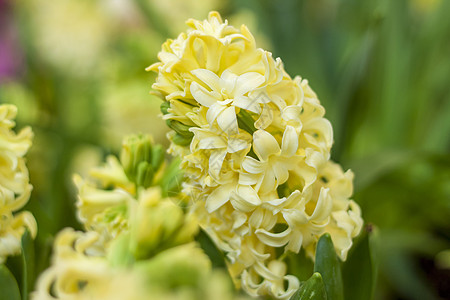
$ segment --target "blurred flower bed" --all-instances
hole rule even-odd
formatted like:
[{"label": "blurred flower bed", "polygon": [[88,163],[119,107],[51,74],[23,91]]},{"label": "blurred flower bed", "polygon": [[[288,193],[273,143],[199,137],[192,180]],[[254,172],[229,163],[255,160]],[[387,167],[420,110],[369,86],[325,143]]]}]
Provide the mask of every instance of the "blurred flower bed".
[{"label": "blurred flower bed", "polygon": [[[52,247],[56,235],[63,227],[83,228],[76,217],[76,189],[72,180],[73,172],[86,177],[91,168],[100,165],[109,154],[119,155],[124,135],[143,133],[152,135],[156,143],[168,146],[167,127],[159,116],[161,100],[148,92],[157,75],[143,69],[155,62],[162,43],[185,29],[185,19],[204,19],[210,10],[218,10],[229,22],[238,26],[244,22],[253,33],[259,47],[272,51],[274,57],[281,57],[289,74],[300,74],[309,81],[326,110],[326,117],[333,123],[334,139],[331,158],[355,173],[354,199],[359,205],[366,223],[374,224],[379,230],[378,250],[379,270],[374,299],[450,299],[450,87],[448,83],[450,76],[450,2],[435,0],[366,1],[300,0],[271,1],[265,0],[226,1],[80,0],[54,1],[33,0],[25,1],[0,0],[0,102],[18,106],[17,127],[32,126],[34,134],[33,144],[26,157],[33,192],[24,210],[31,212],[39,225],[34,248],[35,262],[34,278],[49,267]],[[121,274],[125,282],[137,274]],[[64,232],[70,237],[77,233]]]}]

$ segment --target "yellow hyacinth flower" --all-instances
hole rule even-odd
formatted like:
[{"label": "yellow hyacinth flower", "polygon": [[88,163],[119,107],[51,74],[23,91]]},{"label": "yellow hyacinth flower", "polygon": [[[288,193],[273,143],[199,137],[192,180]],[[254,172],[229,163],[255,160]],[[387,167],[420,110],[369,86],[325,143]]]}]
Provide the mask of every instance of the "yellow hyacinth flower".
[{"label": "yellow hyacinth flower", "polygon": [[[177,227],[184,221],[184,215],[180,207],[173,203],[183,201],[178,195],[172,199],[163,197],[163,191],[169,183],[164,181],[168,169],[161,147],[153,144],[152,138],[147,135],[133,135],[124,138],[120,160],[112,155],[108,156],[106,162],[103,166],[92,169],[88,177],[84,178],[78,175],[74,175],[74,181],[78,191],[77,211],[79,219],[87,231],[97,232],[105,244],[105,248],[122,233],[130,230],[131,223],[136,222],[136,218],[145,222],[148,215],[157,211],[172,214],[177,217],[170,220],[163,225],[152,225],[166,227],[170,225]],[[160,240],[153,240],[154,236],[149,236],[151,231],[142,231],[137,237],[145,233],[147,242],[157,244]],[[188,228],[195,230],[189,224]]]},{"label": "yellow hyacinth flower", "polygon": [[195,300],[199,299],[212,300],[219,300],[246,299],[244,298],[235,298],[233,290],[224,274],[218,271],[212,271],[209,259],[195,243],[189,243],[174,247],[161,252],[147,260],[137,262],[131,266],[114,266],[107,257],[98,256],[97,248],[102,246],[99,235],[94,232],[79,232],[66,228],[59,233],[55,241],[51,267],[42,273],[37,282],[36,289],[31,295],[32,300],[88,300],[92,299],[101,300],[143,300],[147,299],[164,300]]},{"label": "yellow hyacinth flower", "polygon": [[99,234],[95,232],[77,232],[70,228],[66,228],[58,234],[54,244],[54,251],[51,267],[42,273],[37,282],[36,290],[32,294],[32,299],[38,300],[63,299],[71,300],[92,299],[146,299],[140,296],[135,287],[135,277],[131,281],[126,271],[125,273],[111,268],[108,262],[102,254],[103,250],[103,243]]},{"label": "yellow hyacinth flower", "polygon": [[[76,175],[75,180],[79,189],[78,211],[80,219],[85,226],[87,232],[77,232],[69,228],[63,230],[56,236],[51,266],[41,274],[37,282],[36,289],[32,294],[33,300],[84,300],[93,299],[106,300],[123,299],[194,300],[198,299],[221,300],[235,299],[232,287],[222,273],[212,271],[210,259],[193,239],[198,230],[198,222],[195,215],[184,210],[179,204],[184,202],[178,196],[170,198],[163,196],[163,188],[159,181],[165,176],[163,156],[159,156],[159,148],[151,145],[151,139],[147,136],[137,135],[125,139],[120,163],[115,157],[110,156],[105,166],[92,170],[91,177],[85,180]],[[154,176],[150,176],[148,161],[157,167]]]},{"label": "yellow hyacinth flower", "polygon": [[[128,229],[128,208],[135,203],[134,192],[135,188],[126,176],[120,163],[115,156],[108,156],[106,164],[102,167],[91,170],[90,174],[91,176],[85,179],[77,175],[74,176],[74,181],[78,191],[77,212],[78,218],[88,231],[95,231],[101,235],[104,243],[108,243],[119,235],[123,231]],[[108,186],[112,186],[112,189],[107,189]]]},{"label": "yellow hyacinth flower", "polygon": [[290,251],[297,253],[303,248],[310,257],[314,258],[316,244],[321,234],[330,233],[337,253],[344,260],[354,238],[360,231],[363,223],[358,205],[351,200],[353,174],[349,171],[345,172],[329,159],[334,134],[330,122],[324,118],[325,110],[306,80],[296,77],[292,79],[285,71],[280,58],[274,59],[271,53],[258,48],[247,27],[243,25],[238,29],[231,26],[216,12],[211,12],[206,21],[188,20],[189,30],[164,43],[158,57],[160,61],[147,68],[158,73],[153,88],[164,101],[161,108],[166,123],[173,130],[167,135],[171,141],[169,152],[182,158],[182,164],[186,177],[184,192],[190,196],[194,213],[198,216],[201,225],[220,249],[227,254],[229,270],[236,284],[252,296],[267,295],[280,299],[288,299],[299,287],[299,280],[288,273],[287,267],[279,253]]},{"label": "yellow hyacinth flower", "polygon": [[[221,276],[212,272],[210,260],[193,239],[198,230],[198,222],[195,216],[182,208],[183,196],[178,194],[167,197],[170,191],[171,179],[177,179],[177,172],[173,173],[173,167],[166,165],[161,147],[154,145],[151,137],[146,135],[133,135],[124,139],[120,162],[115,156],[109,156],[104,166],[93,169],[87,180],[75,175],[75,182],[79,190],[77,206],[79,218],[87,232],[77,232],[69,228],[65,229],[58,234],[55,240],[52,264],[38,279],[37,286],[32,298],[36,300],[59,299],[131,299],[187,300],[204,299],[218,299],[229,300],[233,299],[233,290]],[[224,292],[223,298],[217,298],[214,291],[210,291],[210,285],[202,286],[206,282]]]},{"label": "yellow hyacinth flower", "polygon": [[16,213],[28,202],[32,188],[29,182],[28,170],[26,166],[24,157],[32,143],[33,134],[30,128],[24,128],[17,134],[12,130],[15,125],[14,119],[17,113],[17,108],[12,105],[0,105],[0,263],[4,262],[7,256],[14,255],[20,253],[22,236],[28,229],[33,238],[36,236],[37,228],[36,222],[31,213],[25,211]]}]

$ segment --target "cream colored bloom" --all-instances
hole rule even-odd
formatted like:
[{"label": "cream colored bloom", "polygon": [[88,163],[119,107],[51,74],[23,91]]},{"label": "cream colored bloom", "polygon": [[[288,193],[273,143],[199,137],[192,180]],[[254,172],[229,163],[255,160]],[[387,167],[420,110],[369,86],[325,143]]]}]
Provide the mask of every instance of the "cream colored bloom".
[{"label": "cream colored bloom", "polygon": [[[86,300],[91,299],[108,300],[121,299],[138,300],[142,299],[175,300],[217,299],[228,300],[235,299],[233,290],[221,273],[212,272],[210,260],[193,240],[198,228],[198,222],[194,214],[184,212],[174,199],[162,197],[162,189],[158,186],[146,189],[139,187],[137,192],[133,197],[130,192],[124,197],[125,190],[107,191],[90,186],[85,182],[79,182],[82,214],[88,232],[78,232],[68,228],[60,232],[56,238],[51,266],[38,279],[36,289],[32,294],[33,300]],[[129,186],[118,169],[119,163],[110,157],[107,176],[104,168],[92,173],[102,180],[120,186]],[[118,228],[117,220],[122,220],[123,224]],[[138,157],[135,152],[131,157]]]},{"label": "cream colored bloom", "polygon": [[[289,171],[295,169],[299,160],[296,156],[298,148],[298,138],[294,128],[290,126],[287,126],[283,135],[281,148],[275,138],[269,133],[263,130],[256,131],[253,135],[253,149],[257,156],[257,159],[247,156],[243,159],[242,166],[243,170],[253,175],[254,181],[255,189],[262,194],[266,194],[272,192],[280,185],[285,183],[289,176]],[[245,181],[248,182],[251,176],[243,175]]]},{"label": "cream colored bloom", "polygon": [[[185,212],[179,204],[183,202],[180,194],[170,198],[163,196],[163,192],[168,193],[167,184],[178,175],[166,167],[163,154],[158,146],[153,145],[151,137],[142,135],[125,138],[120,162],[113,156],[108,157],[106,166],[92,170],[89,178],[85,180],[75,175],[75,181],[79,190],[79,198],[77,204],[80,220],[86,228],[87,232],[76,232],[71,229],[66,229],[59,233],[55,241],[52,265],[39,278],[33,299],[150,299],[178,299],[182,300],[207,299],[217,299],[204,283],[208,281],[211,274],[211,264],[208,258],[193,240],[198,228],[198,221],[193,214]],[[226,283],[218,283],[228,296],[222,299],[232,299],[232,289],[224,287]]]},{"label": "cream colored bloom", "polygon": [[[103,244],[100,236],[95,232],[81,233],[68,228],[59,233],[55,241],[51,267],[42,273],[37,282],[36,290],[32,295],[32,299],[44,300],[63,299],[71,300],[80,299],[144,299],[133,288],[128,291],[126,284],[134,286],[133,282],[127,278],[126,273],[111,269],[108,262],[103,255]],[[117,283],[120,282],[121,289],[115,288],[113,282]],[[123,298],[116,298],[115,295],[125,297]],[[98,248],[100,248],[100,255],[98,255]]]},{"label": "cream colored bloom", "polygon": [[[181,202],[183,200],[176,197],[172,200],[162,201],[162,192],[169,193],[171,181],[166,178],[172,176],[172,180],[177,180],[177,174],[168,174],[170,171],[164,159],[164,154],[159,146],[153,145],[152,137],[145,135],[133,135],[125,138],[122,147],[121,162],[114,156],[108,156],[105,165],[90,170],[90,176],[84,179],[77,175],[74,176],[74,181],[78,190],[78,199],[77,203],[78,217],[86,230],[98,232],[106,247],[123,232],[128,232],[131,225],[129,221],[134,219],[129,216],[142,215],[135,210],[143,210],[150,214],[146,206],[151,205],[152,211],[165,210],[160,207],[166,207],[168,202],[175,201]],[[183,215],[180,208],[173,204],[175,208],[170,211],[178,216]],[[176,218],[169,221],[178,226],[181,221]],[[161,187],[151,192],[147,188],[153,186]],[[150,237],[152,243],[157,243]],[[153,231],[158,231],[155,227]]]},{"label": "cream colored bloom", "polygon": [[253,37],[244,25],[237,29],[222,21],[217,12],[211,12],[207,20],[187,22],[191,29],[164,44],[158,56],[161,61],[147,68],[158,73],[154,87],[163,99],[162,111],[172,132],[168,134],[172,144],[169,152],[182,157],[182,166],[186,174],[185,193],[191,197],[193,212],[199,217],[202,228],[207,232],[219,248],[227,254],[229,270],[236,284],[252,296],[269,295],[279,299],[289,299],[299,286],[298,279],[290,275],[280,253],[290,251],[297,253],[303,248],[309,256],[314,257],[315,246],[320,236],[326,232],[331,234],[338,255],[344,260],[354,238],[363,226],[359,208],[350,198],[352,193],[352,174],[329,161],[333,137],[331,124],[324,116],[325,111],[306,80],[297,77],[293,79],[285,72],[280,58],[275,60],[269,52],[257,48]]},{"label": "cream colored bloom", "polygon": [[138,204],[130,207],[130,217],[129,217],[131,229],[131,250],[137,259],[146,258],[166,249],[191,242],[198,230],[198,222],[196,218],[193,214],[185,214],[180,206],[173,202],[176,199],[162,198],[160,187],[154,187],[142,191],[139,196]]},{"label": "cream colored bloom", "polygon": [[[208,150],[208,175],[218,181],[226,155],[227,156],[238,160],[242,160],[243,152],[248,152],[251,146],[250,142],[251,140],[251,135],[244,131],[233,135],[225,135],[219,130],[213,130],[198,128],[193,128],[191,130],[194,134],[193,140],[190,146],[191,152],[195,153],[197,152],[202,153]],[[239,168],[239,165],[234,167]]]},{"label": "cream colored bloom", "polygon": [[[107,164],[102,168],[96,168],[91,171],[91,178],[83,179],[77,175],[74,176],[74,181],[78,189],[78,199],[77,203],[78,213],[78,218],[87,230],[97,232],[102,236],[102,240],[107,243],[114,239],[123,231],[128,229],[128,210],[135,200],[134,193],[135,188],[127,178],[118,160],[113,156],[107,157]],[[113,186],[113,189],[105,189],[109,186]]]},{"label": "cream colored bloom", "polygon": [[232,287],[228,285],[228,281],[221,272],[212,272],[209,259],[195,243],[189,243],[168,249],[159,253],[148,260],[139,261],[129,266],[117,266],[106,257],[96,255],[96,248],[102,245],[99,241],[99,235],[94,232],[83,233],[67,228],[59,233],[55,241],[51,267],[42,273],[37,282],[36,289],[31,295],[32,300],[88,300],[92,299],[101,300],[143,300],[147,299],[164,300],[195,300],[199,299],[212,300],[230,300],[235,299]]},{"label": "cream colored bloom", "polygon": [[[264,76],[255,72],[249,72],[238,76],[225,69],[220,78],[214,73],[206,69],[197,69],[190,72],[199,79],[199,83],[193,81],[190,87],[193,98],[200,104],[209,108],[206,115],[207,120],[211,125],[216,120],[220,129],[229,135],[238,134],[238,126],[236,114],[236,110],[240,108],[251,111],[255,113],[260,113],[261,111],[258,100],[251,99],[246,95],[250,91],[254,90],[260,86],[265,80]],[[202,83],[209,88],[203,88]]]},{"label": "cream colored bloom", "polygon": [[24,128],[17,134],[12,130],[15,125],[14,119],[17,113],[17,108],[12,105],[0,105],[0,263],[4,262],[7,256],[20,253],[21,245],[21,238],[26,229],[30,231],[32,237],[36,237],[37,226],[34,217],[28,212],[15,213],[19,210],[26,204],[29,199],[32,188],[29,182],[29,177],[24,157],[32,143],[32,133],[30,128]]}]

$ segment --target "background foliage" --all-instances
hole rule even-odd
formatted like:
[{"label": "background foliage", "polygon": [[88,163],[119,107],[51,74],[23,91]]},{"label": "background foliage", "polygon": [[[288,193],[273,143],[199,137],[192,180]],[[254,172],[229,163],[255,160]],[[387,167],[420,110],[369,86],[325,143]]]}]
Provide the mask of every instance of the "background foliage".
[{"label": "background foliage", "polygon": [[[245,23],[255,35],[259,46],[272,51],[275,57],[281,57],[289,74],[307,78],[321,100],[334,127],[333,159],[355,172],[355,200],[361,205],[365,221],[376,225],[379,230],[378,250],[379,274],[375,291],[375,299],[450,299],[450,221],[450,83],[450,1],[426,0],[277,0],[182,1],[118,0],[15,1],[0,0],[0,103],[14,103],[19,107],[18,126],[32,125],[35,135],[34,144],[27,158],[34,190],[27,208],[38,218],[39,230],[34,252],[37,264],[32,272],[36,275],[47,267],[53,236],[64,226],[78,227],[74,207],[75,195],[71,177],[73,172],[84,174],[88,168],[98,164],[106,154],[119,152],[122,135],[139,132],[152,133],[160,143],[167,144],[165,137],[166,127],[158,117],[160,101],[148,94],[154,76],[143,69],[154,62],[162,42],[184,30],[184,21],[189,18],[206,18],[208,10],[217,10],[235,26]],[[357,272],[358,264],[354,263],[343,272]]]}]

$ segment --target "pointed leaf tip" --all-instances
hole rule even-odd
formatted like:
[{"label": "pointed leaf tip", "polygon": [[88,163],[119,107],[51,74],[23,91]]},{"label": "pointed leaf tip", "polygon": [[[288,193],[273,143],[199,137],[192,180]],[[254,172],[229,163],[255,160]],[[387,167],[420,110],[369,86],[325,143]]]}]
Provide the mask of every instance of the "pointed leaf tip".
[{"label": "pointed leaf tip", "polygon": [[339,300],[344,300],[343,291],[343,284],[341,270],[341,263],[339,259],[336,254],[332,240],[330,235],[327,233],[320,237],[317,245],[316,252],[316,258],[314,268],[314,272],[320,273],[322,277],[328,299]]},{"label": "pointed leaf tip", "polygon": [[316,272],[305,282],[303,284],[299,289],[289,300],[327,300],[325,288],[323,283],[322,276]]}]

